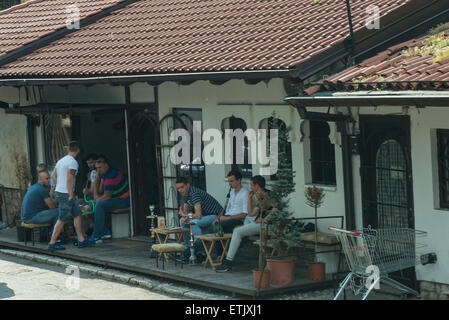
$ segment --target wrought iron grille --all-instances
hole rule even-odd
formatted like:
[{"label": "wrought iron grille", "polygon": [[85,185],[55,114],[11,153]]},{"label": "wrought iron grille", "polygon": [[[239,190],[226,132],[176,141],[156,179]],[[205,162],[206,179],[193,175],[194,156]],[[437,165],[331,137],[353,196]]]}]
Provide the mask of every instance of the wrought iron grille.
[{"label": "wrought iron grille", "polygon": [[440,207],[445,208],[449,208],[449,130],[439,129],[437,131],[437,144],[439,179],[439,187],[440,203]]},{"label": "wrought iron grille", "polygon": [[390,139],[383,142],[379,147],[377,151],[375,168],[376,172],[376,205],[377,207],[379,228],[406,228],[409,226],[408,219],[409,215],[408,194],[408,177],[407,164],[403,149],[398,141]]},{"label": "wrought iron grille", "polygon": [[[262,119],[259,125],[259,129],[265,129],[266,131],[267,144],[266,145],[266,154],[270,154],[270,129],[279,128],[279,136],[281,131],[286,132],[288,129],[285,123],[280,119],[276,119],[272,117]],[[278,152],[284,152],[286,156],[287,163],[285,164],[292,170],[292,158],[291,143],[288,141],[283,141],[279,138],[278,145]],[[270,175],[270,180],[279,180],[276,174]],[[275,121],[280,121],[276,126]]]},{"label": "wrought iron grille", "polygon": [[[249,143],[248,139],[245,135],[243,142],[243,150],[239,150],[243,155],[243,163],[238,163],[238,158],[237,154],[239,153],[237,149],[237,139],[234,137],[232,137],[232,160],[231,169],[239,171],[242,173],[243,177],[250,178],[252,175],[252,165],[250,161],[251,147]],[[223,119],[221,126],[222,131],[224,135],[225,129],[229,129],[234,131],[240,129],[244,132],[248,129],[245,121],[243,119],[232,116],[231,117]]]}]

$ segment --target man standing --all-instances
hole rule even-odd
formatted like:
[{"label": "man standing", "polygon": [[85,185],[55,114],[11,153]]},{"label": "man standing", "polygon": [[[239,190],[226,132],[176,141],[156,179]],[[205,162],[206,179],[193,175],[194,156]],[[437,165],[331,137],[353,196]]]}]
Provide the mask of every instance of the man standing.
[{"label": "man standing", "polygon": [[79,239],[78,248],[83,248],[91,245],[84,237],[82,233],[81,226],[82,222],[81,217],[81,212],[77,200],[74,195],[75,179],[79,166],[75,158],[77,157],[80,152],[79,142],[73,141],[69,145],[68,154],[57,162],[54,171],[53,169],[52,179],[56,182],[55,197],[59,204],[59,215],[58,220],[55,225],[53,233],[49,244],[48,249],[52,251],[57,250],[65,250],[65,248],[56,242],[65,223],[69,221],[71,214],[73,218],[75,230]]},{"label": "man standing", "polygon": [[21,218],[24,223],[35,224],[55,223],[59,212],[56,201],[51,199],[48,190],[50,182],[50,174],[46,171],[42,171],[38,173],[38,182],[30,187],[27,192],[22,203],[21,212]]},{"label": "man standing", "polygon": [[[206,192],[198,188],[191,186],[187,179],[183,177],[176,179],[176,187],[179,193],[183,196],[182,201],[183,205],[180,210],[179,215],[181,216],[180,223],[182,227],[190,227],[184,223],[188,218],[188,213],[193,211],[193,222],[197,222],[192,227],[192,231],[194,236],[203,234],[201,228],[207,228],[211,227],[213,222],[223,210],[223,209],[219,202]],[[186,249],[184,258],[190,254],[189,247],[190,249],[189,234],[184,232],[184,242]],[[194,242],[199,243],[198,238]]]},{"label": "man standing", "polygon": [[224,233],[231,233],[236,226],[242,225],[244,220],[248,213],[248,192],[241,184],[242,174],[236,170],[232,170],[227,175],[228,179],[228,183],[231,188],[229,195],[229,199],[225,214],[221,215],[214,220],[213,224],[216,231],[219,222],[221,222]]},{"label": "man standing", "polygon": [[103,155],[99,155],[95,163],[97,172],[96,178],[94,182],[94,197],[95,201],[94,226],[94,231],[92,235],[89,239],[89,242],[94,243],[101,243],[103,239],[111,238],[111,233],[105,227],[105,214],[116,209],[126,208],[130,206],[129,190],[128,181],[127,179],[120,170],[109,165],[108,159]]}]

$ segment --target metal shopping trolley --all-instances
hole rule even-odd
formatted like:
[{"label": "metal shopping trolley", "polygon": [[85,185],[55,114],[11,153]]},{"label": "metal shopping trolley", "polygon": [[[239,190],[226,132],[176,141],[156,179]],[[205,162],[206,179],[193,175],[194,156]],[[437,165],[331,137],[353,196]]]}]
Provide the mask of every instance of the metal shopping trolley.
[{"label": "metal shopping trolley", "polygon": [[422,240],[426,237],[427,232],[406,228],[371,229],[371,227],[365,228],[361,231],[350,231],[329,227],[328,229],[335,232],[340,242],[349,267],[351,271],[340,284],[339,289],[334,298],[336,300],[348,284],[349,284],[355,295],[361,294],[364,301],[372,290],[379,287],[379,282],[381,281],[399,290],[404,293],[409,293],[418,296],[418,292],[408,287],[389,277],[387,274],[415,266],[417,262],[417,251],[426,246]]}]

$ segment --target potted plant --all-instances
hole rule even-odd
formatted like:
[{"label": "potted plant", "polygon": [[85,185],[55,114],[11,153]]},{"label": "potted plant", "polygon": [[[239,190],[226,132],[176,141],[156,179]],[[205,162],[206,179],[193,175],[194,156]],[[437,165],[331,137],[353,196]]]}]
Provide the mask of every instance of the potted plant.
[{"label": "potted plant", "polygon": [[279,147],[278,156],[278,169],[276,173],[275,182],[272,186],[270,196],[275,209],[270,211],[267,221],[269,233],[269,240],[272,245],[276,255],[267,260],[268,264],[268,268],[271,272],[271,283],[274,285],[287,285],[293,283],[295,271],[296,257],[289,254],[289,248],[297,246],[300,236],[300,230],[297,228],[291,228],[293,222],[292,218],[293,212],[288,209],[289,201],[288,197],[295,189],[295,185],[293,179],[295,174],[292,169],[291,164],[286,151],[283,147],[289,143],[289,138],[290,126],[286,128],[281,126],[281,122],[279,122],[273,113],[273,128],[278,130],[278,143]]},{"label": "potted plant", "polygon": [[318,236],[317,213],[318,208],[322,206],[323,200],[325,196],[324,189],[313,186],[314,187],[309,187],[305,190],[305,194],[306,204],[314,209],[314,218],[315,222],[314,233],[315,248],[314,257],[313,261],[309,263],[309,271],[311,279],[316,281],[320,281],[325,280],[325,264],[319,261],[319,258],[317,254],[318,250],[317,237]]}]

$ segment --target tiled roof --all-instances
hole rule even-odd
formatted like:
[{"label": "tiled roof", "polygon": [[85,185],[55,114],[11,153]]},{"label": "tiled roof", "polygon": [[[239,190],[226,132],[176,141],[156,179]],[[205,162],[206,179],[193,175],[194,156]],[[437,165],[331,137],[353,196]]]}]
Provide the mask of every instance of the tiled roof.
[{"label": "tiled roof", "polygon": [[79,9],[80,20],[85,18],[123,1],[124,0],[79,0],[75,1],[71,0],[32,0],[25,3],[7,9],[0,12],[0,56],[12,51],[54,32],[59,29],[66,27],[66,23],[67,15],[66,11],[71,5],[76,4]]},{"label": "tiled roof", "polygon": [[305,91],[309,95],[313,94],[320,91],[349,90],[353,91],[357,90],[384,89],[438,89],[449,88],[449,22],[447,26],[441,25],[443,31],[427,34],[417,39],[413,39],[395,46],[389,48],[353,67],[347,69],[313,85]]},{"label": "tiled roof", "polygon": [[[1,68],[0,77],[6,78],[27,76],[36,77],[86,77],[102,75],[156,74],[221,71],[287,70],[315,55],[329,49],[349,36],[345,0],[326,0],[314,6],[312,0],[228,0],[224,1],[210,0],[142,0],[131,4],[88,26]],[[409,3],[413,0],[351,0],[354,29],[359,30],[363,28],[368,15],[366,9],[368,5],[378,5],[381,17]],[[36,17],[34,25],[47,28],[49,18],[60,19],[61,9],[42,12],[35,9],[32,15]],[[20,19],[18,28],[24,28],[28,19]],[[44,5],[50,1],[43,1],[36,4]],[[85,4],[91,1],[77,1]],[[25,36],[29,32],[21,30]]]}]

